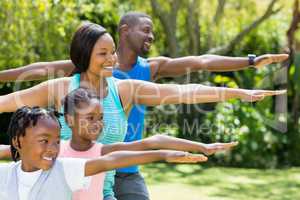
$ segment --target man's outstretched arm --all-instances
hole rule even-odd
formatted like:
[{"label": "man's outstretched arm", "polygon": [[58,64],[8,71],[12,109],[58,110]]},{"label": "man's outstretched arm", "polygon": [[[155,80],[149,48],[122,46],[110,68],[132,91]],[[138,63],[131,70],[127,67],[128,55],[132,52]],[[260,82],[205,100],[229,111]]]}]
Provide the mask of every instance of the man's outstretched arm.
[{"label": "man's outstretched arm", "polygon": [[256,68],[260,68],[264,66],[269,64],[282,62],[288,58],[288,54],[267,54],[255,57],[243,57],[232,57],[213,55],[190,56],[177,58],[160,57],[152,58],[148,59],[150,63],[151,69],[152,78],[155,79],[163,77],[170,77],[183,75],[188,73],[195,72],[201,70],[205,70],[215,72],[219,72],[234,71],[241,70],[253,66]]},{"label": "man's outstretched arm", "polygon": [[63,61],[41,62],[35,63],[20,67],[12,69],[1,71],[0,72],[0,82],[26,81],[36,80],[47,79],[50,77],[53,78],[61,76],[67,76],[71,74],[71,73],[74,69],[75,68],[73,64],[70,60],[61,60]]}]

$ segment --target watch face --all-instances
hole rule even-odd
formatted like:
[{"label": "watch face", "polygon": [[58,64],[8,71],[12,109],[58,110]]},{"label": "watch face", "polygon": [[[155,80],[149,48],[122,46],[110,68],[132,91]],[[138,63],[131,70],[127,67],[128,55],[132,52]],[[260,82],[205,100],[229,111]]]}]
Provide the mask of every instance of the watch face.
[{"label": "watch face", "polygon": [[249,65],[254,65],[254,60],[256,57],[256,55],[252,54],[248,54],[248,59]]}]

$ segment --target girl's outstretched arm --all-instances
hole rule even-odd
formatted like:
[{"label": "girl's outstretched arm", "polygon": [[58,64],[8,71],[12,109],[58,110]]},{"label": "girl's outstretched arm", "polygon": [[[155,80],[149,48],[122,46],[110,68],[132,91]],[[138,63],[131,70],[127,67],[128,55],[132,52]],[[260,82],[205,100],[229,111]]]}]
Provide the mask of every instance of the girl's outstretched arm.
[{"label": "girl's outstretched arm", "polygon": [[184,152],[180,151],[162,150],[156,150],[154,151],[120,151],[111,153],[103,156],[99,158],[90,160],[86,162],[85,169],[85,176],[91,176],[103,172],[119,168],[126,167],[134,165],[140,165],[163,160],[167,162],[190,163],[205,162],[208,158],[202,155],[191,154]]},{"label": "girl's outstretched arm", "polygon": [[124,150],[127,151],[138,151],[145,150],[164,149],[168,149],[180,151],[185,151],[199,153],[203,153],[207,155],[213,154],[219,151],[229,150],[238,144],[237,142],[223,143],[218,143],[206,144],[178,138],[165,135],[157,135],[138,141],[131,142],[125,143],[117,143],[105,145],[103,146],[102,151],[103,155],[111,152]]}]

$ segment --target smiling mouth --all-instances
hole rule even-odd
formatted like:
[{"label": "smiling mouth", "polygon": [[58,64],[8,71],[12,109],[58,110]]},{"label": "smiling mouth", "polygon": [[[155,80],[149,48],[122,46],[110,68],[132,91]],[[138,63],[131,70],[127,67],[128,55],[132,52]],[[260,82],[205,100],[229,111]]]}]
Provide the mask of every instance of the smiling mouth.
[{"label": "smiling mouth", "polygon": [[114,67],[112,66],[106,66],[108,67],[103,67],[103,69],[110,71],[112,71]]},{"label": "smiling mouth", "polygon": [[152,43],[148,42],[144,42],[144,45],[148,48],[150,48]]},{"label": "smiling mouth", "polygon": [[100,132],[103,130],[99,129],[91,129],[90,128],[89,133],[90,136],[98,138],[100,134]]},{"label": "smiling mouth", "polygon": [[48,161],[50,161],[55,160],[53,158],[49,157],[44,157],[42,158]]}]

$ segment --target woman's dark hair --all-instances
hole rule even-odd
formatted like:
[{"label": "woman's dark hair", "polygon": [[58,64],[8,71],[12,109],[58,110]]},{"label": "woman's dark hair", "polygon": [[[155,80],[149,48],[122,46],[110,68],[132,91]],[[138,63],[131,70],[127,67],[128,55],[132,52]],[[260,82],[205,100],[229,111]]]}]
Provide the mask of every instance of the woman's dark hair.
[{"label": "woman's dark hair", "polygon": [[96,24],[88,22],[80,26],[73,36],[70,49],[70,57],[72,61],[76,68],[76,73],[80,73],[84,72],[88,69],[90,61],[91,54],[95,44],[101,36],[102,36],[107,32],[105,28],[97,24]]},{"label": "woman's dark hair", "polygon": [[99,99],[91,90],[83,88],[79,88],[75,90],[74,90],[67,95],[64,99],[63,101],[64,107],[64,115],[69,115],[73,116],[75,113],[77,108],[79,108],[80,104],[83,103],[88,103],[93,99]]},{"label": "woman's dark hair", "polygon": [[19,154],[17,150],[14,146],[13,141],[16,139],[18,147],[21,148],[19,139],[21,136],[24,137],[26,133],[26,128],[30,127],[34,127],[37,123],[39,119],[47,117],[52,119],[56,121],[60,126],[60,124],[57,118],[59,117],[59,113],[53,110],[47,110],[43,108],[37,107],[31,107],[33,108],[26,106],[23,107],[18,109],[12,116],[8,129],[9,140],[10,142],[11,154],[14,161],[17,161],[19,158]]}]

